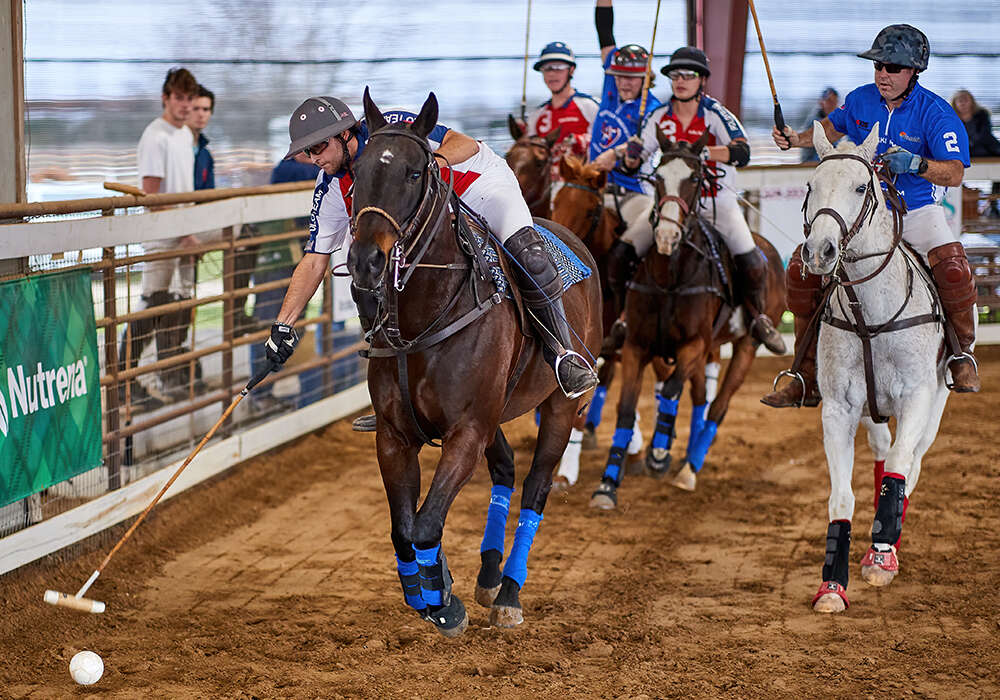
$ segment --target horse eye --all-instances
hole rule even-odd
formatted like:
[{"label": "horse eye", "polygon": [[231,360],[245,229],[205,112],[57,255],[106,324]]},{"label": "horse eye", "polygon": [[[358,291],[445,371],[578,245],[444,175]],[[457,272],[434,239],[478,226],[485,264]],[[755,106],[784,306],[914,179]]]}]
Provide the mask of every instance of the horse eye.
[{"label": "horse eye", "polygon": [[689,176],[689,180],[692,182],[697,182],[699,178],[698,174],[697,173],[693,173]]},{"label": "horse eye", "polygon": [[856,187],[855,192],[859,194],[864,194],[867,190],[869,185],[865,184],[864,185],[860,185]]},{"label": "horse eye", "polygon": [[408,173],[408,178],[413,181],[419,180],[420,176],[421,176],[421,172],[417,170],[410,170]]}]

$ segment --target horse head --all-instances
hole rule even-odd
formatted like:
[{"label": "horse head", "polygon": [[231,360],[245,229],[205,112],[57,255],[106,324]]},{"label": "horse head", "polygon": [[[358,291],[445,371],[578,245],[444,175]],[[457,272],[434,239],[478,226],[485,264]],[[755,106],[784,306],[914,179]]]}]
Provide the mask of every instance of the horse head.
[{"label": "horse head", "polygon": [[876,216],[885,213],[885,199],[872,163],[879,140],[879,123],[875,124],[870,133],[859,147],[845,140],[837,148],[831,144],[819,122],[813,122],[813,142],[820,160],[809,180],[806,199],[803,205],[807,238],[802,248],[802,258],[809,271],[819,275],[832,274],[850,240],[869,225]]},{"label": "horse head", "polygon": [[688,217],[696,207],[704,178],[703,166],[699,154],[706,145],[710,135],[707,130],[695,143],[679,142],[667,137],[657,125],[657,137],[662,155],[655,171],[656,202],[651,213],[651,218],[658,252],[668,256],[672,254],[688,225]]},{"label": "horse head", "polygon": [[434,93],[430,93],[416,119],[410,124],[389,124],[365,88],[363,103],[369,138],[365,149],[353,166],[354,184],[352,221],[352,240],[348,256],[348,268],[357,287],[368,290],[378,290],[383,283],[391,251],[398,242],[408,237],[419,221],[426,200],[432,197],[431,187],[437,171],[427,137],[437,124],[438,104]]},{"label": "horse head", "polygon": [[559,170],[564,184],[555,196],[552,207],[552,220],[566,227],[578,236],[590,247],[590,238],[597,231],[604,208],[603,191],[606,185],[607,173],[575,156],[566,155],[559,162]]},{"label": "horse head", "polygon": [[552,148],[559,141],[561,126],[543,137],[524,134],[519,123],[509,114],[508,125],[515,142],[505,156],[506,161],[517,178],[523,196],[531,209],[541,204],[546,204],[551,191],[551,176]]}]

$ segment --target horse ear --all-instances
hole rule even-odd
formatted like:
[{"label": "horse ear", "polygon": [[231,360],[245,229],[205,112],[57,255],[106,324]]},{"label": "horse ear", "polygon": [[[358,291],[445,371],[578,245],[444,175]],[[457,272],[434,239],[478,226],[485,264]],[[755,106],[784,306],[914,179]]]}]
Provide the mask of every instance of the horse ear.
[{"label": "horse ear", "polygon": [[703,133],[701,137],[692,145],[691,149],[695,154],[700,154],[707,144],[709,139],[711,135],[707,128]]},{"label": "horse ear", "polygon": [[369,88],[366,86],[363,97],[363,103],[366,122],[371,133],[372,133],[382,128],[386,125],[386,121],[383,115],[370,96]]},{"label": "horse ear", "polygon": [[827,137],[825,130],[819,121],[813,121],[813,144],[818,156],[821,160],[827,155],[835,150]]},{"label": "horse ear", "polygon": [[859,154],[869,162],[874,158],[880,138],[880,123],[876,122],[869,134],[859,148]]},{"label": "horse ear", "polygon": [[508,114],[508,125],[511,136],[516,141],[524,135],[526,127],[519,122],[513,115]]},{"label": "horse ear", "polygon": [[559,160],[559,171],[564,181],[569,181],[575,179],[578,174],[578,160],[569,154]]},{"label": "horse ear", "polygon": [[656,137],[661,150],[666,151],[671,147],[672,142],[670,138],[663,132],[659,125],[656,125]]},{"label": "horse ear", "polygon": [[411,126],[411,130],[424,138],[436,127],[438,116],[438,103],[435,94],[431,92],[423,105],[419,114]]},{"label": "horse ear", "polygon": [[561,133],[561,126],[558,126],[557,128],[548,134],[544,137],[547,144],[550,148],[559,140]]},{"label": "horse ear", "polygon": [[607,171],[599,171],[591,180],[591,185],[594,189],[599,190],[603,190],[606,185],[607,179]]}]

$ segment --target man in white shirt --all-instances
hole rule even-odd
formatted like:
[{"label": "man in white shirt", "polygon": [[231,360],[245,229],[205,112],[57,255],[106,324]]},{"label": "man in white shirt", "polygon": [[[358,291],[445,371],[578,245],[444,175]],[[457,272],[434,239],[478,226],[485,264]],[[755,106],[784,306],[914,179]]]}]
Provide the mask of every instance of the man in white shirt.
[{"label": "man in white shirt", "polygon": [[[139,185],[146,194],[188,192],[194,190],[194,136],[186,124],[199,85],[188,69],[176,68],[168,71],[162,90],[163,113],[148,125],[141,136],[137,149]],[[119,366],[121,371],[134,367],[156,331],[158,360],[183,352],[182,346],[187,334],[190,311],[164,314],[130,323],[119,349]],[[194,281],[194,256],[180,264],[177,258],[144,262],[141,296],[143,309],[192,297]],[[146,254],[197,245],[195,236],[184,236],[145,243]],[[131,385],[131,400],[133,405],[149,411],[162,405],[163,401],[149,395],[139,382],[132,380]],[[187,371],[171,372],[163,377],[165,384],[175,384],[186,377]],[[175,271],[179,273],[179,295],[170,291]],[[125,383],[120,388],[122,400],[125,395]]]}]

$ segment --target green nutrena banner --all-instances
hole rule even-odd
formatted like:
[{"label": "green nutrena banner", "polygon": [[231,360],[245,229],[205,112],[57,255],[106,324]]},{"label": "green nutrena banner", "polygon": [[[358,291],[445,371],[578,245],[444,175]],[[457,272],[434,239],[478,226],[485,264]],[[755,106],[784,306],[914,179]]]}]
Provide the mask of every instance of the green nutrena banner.
[{"label": "green nutrena banner", "polygon": [[0,283],[0,412],[0,507],[102,464],[100,376],[90,270],[83,269]]}]

